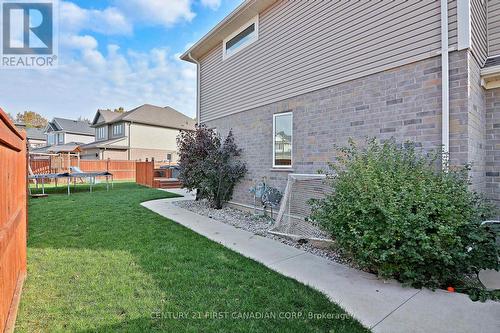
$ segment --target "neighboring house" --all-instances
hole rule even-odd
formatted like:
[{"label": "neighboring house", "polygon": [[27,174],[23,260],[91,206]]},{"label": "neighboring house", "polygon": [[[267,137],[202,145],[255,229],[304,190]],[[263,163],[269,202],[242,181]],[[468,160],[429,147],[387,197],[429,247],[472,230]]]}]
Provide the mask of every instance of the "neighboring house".
[{"label": "neighboring house", "polygon": [[48,146],[69,144],[70,143],[76,143],[85,144],[94,141],[94,129],[90,127],[90,124],[86,121],[75,120],[62,118],[53,118],[52,122],[49,122],[45,130]]},{"label": "neighboring house", "polygon": [[89,159],[143,160],[153,158],[158,161],[169,161],[176,164],[177,158],[177,149],[176,138],[180,130],[195,130],[195,121],[170,107],[162,107],[145,104],[127,112],[119,113],[107,110],[98,110],[91,125],[95,130],[95,142],[80,146],[83,151],[82,158]]},{"label": "neighboring house", "polygon": [[[393,137],[400,142],[411,139],[426,151],[442,147],[449,152],[451,165],[471,164],[472,187],[500,204],[500,0],[417,1],[322,1],[250,0],[244,2],[180,57],[197,65],[198,101],[197,120],[225,135],[231,128],[248,167],[248,176],[235,188],[233,203],[250,204],[254,201],[248,190],[256,180],[266,177],[268,182],[283,190],[289,173],[314,173],[335,159],[335,145],[346,145],[349,136],[359,141],[367,137],[386,139]],[[283,146],[291,138],[291,149]]]},{"label": "neighboring house", "polygon": [[25,130],[26,132],[29,148],[32,149],[43,147],[47,145],[46,137],[44,132],[46,131],[42,128],[32,127],[27,127],[25,123],[18,122],[14,124],[17,128]]}]

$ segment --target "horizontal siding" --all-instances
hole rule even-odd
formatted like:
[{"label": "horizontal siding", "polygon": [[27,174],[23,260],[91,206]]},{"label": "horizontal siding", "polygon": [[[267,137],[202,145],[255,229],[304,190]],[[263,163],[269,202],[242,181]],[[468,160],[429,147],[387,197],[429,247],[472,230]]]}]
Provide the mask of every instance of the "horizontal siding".
[{"label": "horizontal siding", "polygon": [[500,0],[488,0],[488,37],[489,55],[490,57],[495,56],[500,56]]},{"label": "horizontal siding", "polygon": [[483,66],[488,56],[487,22],[487,4],[486,0],[471,0],[471,50],[480,65]]},{"label": "horizontal siding", "polygon": [[[440,50],[440,2],[429,0],[415,2],[411,1],[315,1],[280,1],[259,15],[259,40],[244,50],[223,61],[221,43],[200,59],[201,109],[201,121],[203,122],[298,95],[437,55]],[[450,46],[454,49],[457,40],[456,1],[449,1],[449,24]]]}]

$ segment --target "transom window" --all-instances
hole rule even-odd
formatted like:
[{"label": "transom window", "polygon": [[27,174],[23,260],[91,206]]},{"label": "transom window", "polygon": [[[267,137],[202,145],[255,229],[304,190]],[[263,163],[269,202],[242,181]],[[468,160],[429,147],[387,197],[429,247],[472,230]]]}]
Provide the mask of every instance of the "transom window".
[{"label": "transom window", "polygon": [[258,39],[258,15],[251,20],[245,24],[228,37],[223,41],[223,58],[225,59],[238,52],[254,42]]},{"label": "transom window", "polygon": [[123,124],[114,124],[112,128],[113,137],[114,136],[118,136],[123,135],[123,131],[124,127]]},{"label": "transom window", "polygon": [[273,117],[273,167],[292,167],[292,131],[293,125],[291,112],[287,112],[285,113],[275,114]]}]

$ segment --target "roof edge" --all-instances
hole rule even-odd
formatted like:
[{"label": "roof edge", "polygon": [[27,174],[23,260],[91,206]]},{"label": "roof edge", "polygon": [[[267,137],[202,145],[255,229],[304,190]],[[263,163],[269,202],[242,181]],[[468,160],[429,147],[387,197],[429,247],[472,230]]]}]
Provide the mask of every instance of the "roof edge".
[{"label": "roof edge", "polygon": [[246,0],[235,9],[193,45],[180,56],[180,59],[188,62],[195,63],[195,61],[212,49],[221,41],[237,29],[240,25],[245,23],[252,17],[258,14],[279,0]]}]

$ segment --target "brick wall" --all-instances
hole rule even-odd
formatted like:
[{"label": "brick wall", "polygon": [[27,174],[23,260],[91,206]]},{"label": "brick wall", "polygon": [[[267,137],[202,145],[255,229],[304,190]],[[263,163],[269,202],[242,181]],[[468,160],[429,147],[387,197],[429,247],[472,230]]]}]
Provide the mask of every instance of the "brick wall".
[{"label": "brick wall", "polygon": [[[334,160],[336,152],[335,145],[344,146],[350,137],[362,142],[366,137],[376,137],[383,140],[393,137],[400,143],[410,139],[425,151],[441,150],[441,58],[437,56],[428,59],[278,102],[208,122],[207,126],[214,127],[224,136],[232,127],[238,144],[243,150],[243,159],[247,162],[248,172],[245,178],[235,189],[233,202],[250,204],[254,201],[248,190],[253,184],[265,177],[268,183],[283,190],[286,183],[287,172],[272,169],[272,117],[274,113],[292,110],[293,114],[293,173],[314,173],[327,167],[327,163]],[[477,189],[485,189],[485,148],[484,110],[487,100],[479,83],[479,71],[469,75],[470,57],[467,51],[450,53],[450,163],[458,166],[472,161],[474,167],[472,174]],[[498,117],[498,126],[496,130],[500,131],[500,117]]]},{"label": "brick wall", "polygon": [[500,88],[493,89],[485,91],[486,109],[486,152],[485,179],[486,195],[496,202],[497,206],[500,207]]}]

